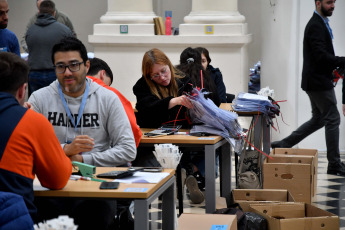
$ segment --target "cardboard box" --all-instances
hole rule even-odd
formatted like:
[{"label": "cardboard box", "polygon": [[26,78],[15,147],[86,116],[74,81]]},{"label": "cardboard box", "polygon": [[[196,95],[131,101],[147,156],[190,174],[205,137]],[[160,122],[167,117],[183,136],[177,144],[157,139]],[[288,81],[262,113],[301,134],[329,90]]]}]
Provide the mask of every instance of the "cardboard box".
[{"label": "cardboard box", "polygon": [[310,204],[314,195],[316,194],[317,172],[317,150],[305,149],[274,149],[271,153],[272,159],[269,158],[265,159],[263,166],[263,189],[287,189],[292,195],[296,202],[304,202]]},{"label": "cardboard box", "polygon": [[276,148],[272,150],[272,153],[275,155],[281,154],[288,155],[303,155],[312,156],[314,157],[313,162],[313,174],[312,172],[313,178],[313,182],[314,184],[313,191],[312,195],[315,196],[316,194],[317,185],[317,181],[318,159],[318,151],[315,149],[306,149],[288,148]]},{"label": "cardboard box", "polygon": [[245,213],[250,211],[250,209],[249,205],[254,204],[260,204],[276,202],[295,202],[294,198],[288,190],[278,189],[233,189],[232,192],[232,197],[234,202],[239,204]]},{"label": "cardboard box", "polygon": [[[215,229],[237,230],[237,219],[236,215],[216,214],[195,214],[183,213],[178,219],[178,230],[188,230],[192,229],[203,230],[217,230]],[[221,226],[224,228],[219,228]],[[226,229],[225,227],[226,224]]]},{"label": "cardboard box", "polygon": [[267,220],[268,224],[268,230],[332,230],[339,229],[339,217],[334,214],[318,208],[312,205],[303,203],[272,203],[270,204],[254,204],[250,205],[252,211],[262,216]]}]

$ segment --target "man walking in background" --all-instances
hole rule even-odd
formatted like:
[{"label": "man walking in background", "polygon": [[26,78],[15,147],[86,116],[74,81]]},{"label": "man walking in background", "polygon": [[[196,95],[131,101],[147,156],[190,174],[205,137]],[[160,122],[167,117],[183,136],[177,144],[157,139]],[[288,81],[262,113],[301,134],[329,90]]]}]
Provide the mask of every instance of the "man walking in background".
[{"label": "man walking in background", "polygon": [[338,67],[344,67],[345,63],[345,57],[341,57],[335,56],[333,45],[333,34],[328,22],[328,17],[332,16],[335,6],[336,0],[315,0],[316,9],[312,17],[305,28],[303,46],[303,54],[304,60],[302,74],[302,88],[308,95],[311,103],[312,113],[312,118],[303,124],[287,137],[280,141],[272,142],[271,148],[289,148],[297,144],[311,134],[325,126],[325,131],[327,151],[328,166],[327,173],[337,175],[345,175],[345,164],[340,160],[339,141],[339,135],[340,115],[337,107],[337,103],[334,88],[332,71]]}]

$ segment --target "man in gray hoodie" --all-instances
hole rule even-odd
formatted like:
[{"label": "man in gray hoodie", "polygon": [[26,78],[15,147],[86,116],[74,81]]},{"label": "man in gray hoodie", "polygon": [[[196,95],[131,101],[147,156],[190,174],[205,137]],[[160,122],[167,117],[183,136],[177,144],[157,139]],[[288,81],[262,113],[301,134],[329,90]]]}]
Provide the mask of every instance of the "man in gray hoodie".
[{"label": "man in gray hoodie", "polygon": [[[135,159],[136,155],[136,146],[132,130],[127,116],[120,100],[113,92],[99,85],[86,77],[90,64],[85,47],[81,41],[74,37],[68,37],[63,39],[53,47],[51,57],[54,64],[57,80],[45,87],[34,92],[29,99],[32,109],[44,115],[53,126],[55,132],[66,155],[73,161],[77,161],[96,166],[112,167],[121,166]],[[107,229],[112,222],[116,212],[116,205],[111,201],[89,201],[85,200],[73,202],[69,200],[64,201],[51,199],[37,202],[38,210],[44,210],[42,219],[47,219],[63,214],[72,216],[80,229]]]},{"label": "man in gray hoodie", "polygon": [[34,92],[29,99],[33,109],[47,117],[53,126],[56,134],[67,156],[74,160],[97,166],[102,166],[109,167],[123,165],[130,161],[134,160],[136,156],[136,147],[130,124],[124,109],[119,98],[114,93],[85,77],[90,65],[85,47],[80,40],[74,37],[69,37],[63,39],[53,47],[52,54],[52,60],[55,66],[57,80],[48,86],[39,90]]},{"label": "man in gray hoodie", "polygon": [[40,5],[40,11],[36,21],[27,31],[25,37],[29,52],[28,63],[30,67],[29,80],[29,96],[36,90],[41,88],[47,86],[56,79],[54,66],[50,58],[52,47],[64,37],[74,36],[72,31],[66,26],[56,20],[54,16],[55,14],[55,3],[49,0],[45,0]]}]

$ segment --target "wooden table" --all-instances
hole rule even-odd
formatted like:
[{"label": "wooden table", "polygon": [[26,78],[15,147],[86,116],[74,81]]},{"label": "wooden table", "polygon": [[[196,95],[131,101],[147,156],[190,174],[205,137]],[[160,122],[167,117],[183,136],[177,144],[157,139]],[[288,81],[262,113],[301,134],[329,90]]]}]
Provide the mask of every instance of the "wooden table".
[{"label": "wooden table", "polygon": [[[219,136],[212,136],[198,137],[186,135],[167,135],[169,136],[151,137],[147,137],[143,136],[140,142],[139,146],[145,147],[146,146],[150,147],[155,144],[166,143],[171,143],[179,146],[180,147],[192,147],[190,148],[200,147],[204,149],[205,153],[205,199],[206,213],[213,213],[216,209],[216,173],[215,175],[216,170],[215,168],[216,162],[216,149],[221,147],[220,162],[220,173],[221,195],[225,196],[230,193],[231,189],[231,158],[230,145],[223,137]],[[143,134],[154,129],[146,129],[142,128],[141,130]],[[187,130],[179,130],[182,132]],[[181,208],[180,211],[181,214]]]},{"label": "wooden table", "polygon": [[[74,197],[79,198],[83,197],[87,198],[114,199],[122,199],[122,198],[134,200],[134,210],[135,216],[134,220],[135,230],[149,230],[149,205],[162,194],[162,213],[163,229],[172,230],[175,228],[175,218],[176,218],[174,201],[175,202],[174,188],[175,180],[175,170],[171,169],[164,169],[164,172],[168,172],[170,174],[157,184],[140,183],[136,184],[130,184],[120,183],[119,189],[109,190],[99,189],[100,183],[101,182],[78,180],[79,181],[69,180],[66,186],[61,190],[49,190],[42,187],[37,179],[34,182],[34,195],[38,197]],[[96,167],[96,174],[102,173],[115,170],[126,170],[126,168],[100,167]],[[124,191],[129,188],[138,191],[130,192],[126,192]],[[141,189],[148,189],[142,193]]]}]

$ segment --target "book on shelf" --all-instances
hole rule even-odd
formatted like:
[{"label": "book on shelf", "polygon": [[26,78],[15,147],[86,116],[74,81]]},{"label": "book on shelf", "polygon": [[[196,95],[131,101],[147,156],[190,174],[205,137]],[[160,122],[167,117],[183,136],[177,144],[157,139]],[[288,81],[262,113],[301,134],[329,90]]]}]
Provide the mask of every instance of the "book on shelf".
[{"label": "book on shelf", "polygon": [[164,23],[162,17],[156,17],[152,20],[154,20],[155,34],[158,35],[165,35],[165,28]]}]

